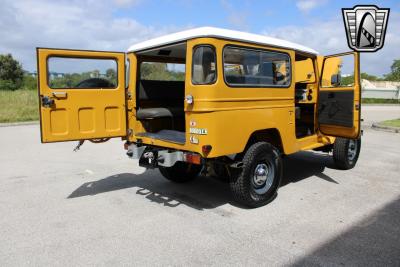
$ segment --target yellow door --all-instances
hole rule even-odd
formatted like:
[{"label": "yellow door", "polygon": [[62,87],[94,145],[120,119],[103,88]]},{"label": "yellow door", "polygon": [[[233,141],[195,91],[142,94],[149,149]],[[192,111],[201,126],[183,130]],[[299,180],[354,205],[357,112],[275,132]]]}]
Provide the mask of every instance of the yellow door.
[{"label": "yellow door", "polygon": [[346,53],[332,55],[324,57],[318,97],[318,125],[320,132],[326,135],[356,139],[360,136],[361,93],[359,73],[359,54],[355,52],[348,52]]},{"label": "yellow door", "polygon": [[37,48],[38,70],[38,85],[40,104],[41,138],[43,143],[65,141],[119,137],[126,136],[125,82],[125,54],[113,52],[81,51]]}]

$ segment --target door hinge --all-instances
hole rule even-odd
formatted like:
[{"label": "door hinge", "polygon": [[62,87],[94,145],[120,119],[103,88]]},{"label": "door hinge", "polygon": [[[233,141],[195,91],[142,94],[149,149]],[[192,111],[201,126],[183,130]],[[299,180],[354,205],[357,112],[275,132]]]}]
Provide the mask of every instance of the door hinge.
[{"label": "door hinge", "polygon": [[126,94],[129,101],[130,100],[132,99],[132,95],[130,91],[128,90]]}]

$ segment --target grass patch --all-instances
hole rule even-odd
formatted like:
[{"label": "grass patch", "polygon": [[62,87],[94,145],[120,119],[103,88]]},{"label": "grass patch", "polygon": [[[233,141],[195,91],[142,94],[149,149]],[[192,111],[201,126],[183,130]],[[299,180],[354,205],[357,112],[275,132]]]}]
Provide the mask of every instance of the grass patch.
[{"label": "grass patch", "polygon": [[10,91],[0,90],[0,122],[15,122],[28,121],[39,120],[38,105],[38,95],[36,90],[22,90]]},{"label": "grass patch", "polygon": [[400,99],[384,99],[366,98],[362,98],[362,103],[367,104],[400,104]]},{"label": "grass patch", "polygon": [[390,120],[384,121],[378,124],[385,126],[394,127],[399,127],[400,129],[400,119],[393,119],[395,120]]},{"label": "grass patch", "polygon": [[[15,122],[28,121],[39,120],[38,105],[38,98],[36,90],[30,90],[20,89],[22,90],[10,91],[0,90],[0,123],[9,122]],[[374,104],[400,104],[400,100],[392,99],[379,99],[363,98],[361,103]],[[385,121],[384,123],[390,123],[386,126],[400,127],[399,120]]]}]

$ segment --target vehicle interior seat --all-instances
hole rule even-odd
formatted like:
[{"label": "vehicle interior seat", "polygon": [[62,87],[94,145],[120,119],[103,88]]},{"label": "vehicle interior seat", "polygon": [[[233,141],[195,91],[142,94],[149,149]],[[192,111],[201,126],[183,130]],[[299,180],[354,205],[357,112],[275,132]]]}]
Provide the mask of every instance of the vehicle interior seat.
[{"label": "vehicle interior seat", "polygon": [[139,83],[138,97],[139,105],[136,115],[139,120],[153,119],[158,118],[165,118],[184,117],[184,81],[170,81],[148,80],[141,80]]},{"label": "vehicle interior seat", "polygon": [[261,64],[260,69],[258,74],[260,77],[260,84],[275,84],[273,83],[274,71],[274,66],[272,62],[265,62]]}]

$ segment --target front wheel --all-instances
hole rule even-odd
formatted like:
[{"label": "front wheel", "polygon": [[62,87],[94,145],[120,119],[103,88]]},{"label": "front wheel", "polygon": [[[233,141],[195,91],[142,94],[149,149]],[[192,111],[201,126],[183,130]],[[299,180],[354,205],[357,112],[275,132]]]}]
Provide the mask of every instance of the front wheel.
[{"label": "front wheel", "polygon": [[262,206],[266,204],[274,198],[281,181],[282,173],[282,162],[279,151],[275,147],[268,143],[264,142],[258,142],[249,147],[244,156],[242,169],[235,174],[231,176],[230,185],[234,197],[239,203],[253,208]]},{"label": "front wheel", "polygon": [[183,162],[177,162],[171,167],[161,167],[160,165],[159,169],[160,173],[167,179],[174,182],[181,183],[187,182],[192,180],[196,178],[199,174],[201,170],[202,166],[200,165],[191,164]]},{"label": "front wheel", "polygon": [[333,149],[333,157],[336,167],[340,169],[346,170],[351,169],[355,166],[359,156],[361,145],[361,138],[357,139],[336,138]]}]

